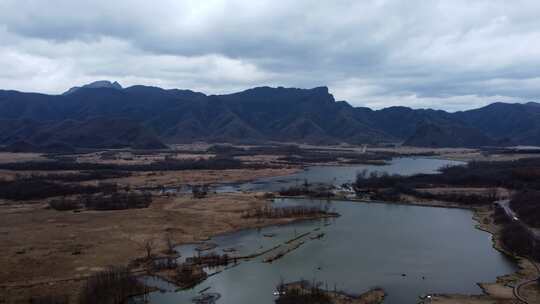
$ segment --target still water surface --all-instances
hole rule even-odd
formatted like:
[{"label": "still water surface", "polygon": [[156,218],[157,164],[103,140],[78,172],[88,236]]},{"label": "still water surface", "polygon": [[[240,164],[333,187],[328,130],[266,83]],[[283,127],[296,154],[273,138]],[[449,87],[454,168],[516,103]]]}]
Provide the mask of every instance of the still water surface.
[{"label": "still water surface", "polygon": [[369,173],[372,172],[385,172],[389,174],[411,175],[421,173],[436,173],[439,168],[446,166],[461,165],[465,162],[427,158],[402,157],[392,159],[388,164],[382,165],[363,165],[363,164],[343,166],[315,166],[309,167],[304,170],[291,175],[261,179],[255,182],[222,187],[220,191],[235,189],[249,191],[275,191],[292,186],[300,185],[305,181],[312,183],[321,183],[339,185],[346,183],[353,183],[358,172],[365,170]]},{"label": "still water surface", "polygon": [[[384,303],[416,303],[419,295],[430,293],[456,293],[477,294],[482,293],[476,282],[492,281],[498,276],[515,271],[515,265],[492,247],[489,234],[474,228],[471,211],[465,210],[343,201],[330,202],[318,200],[288,199],[278,199],[273,203],[278,206],[301,204],[329,204],[341,217],[328,221],[312,221],[255,230],[247,230],[215,237],[212,241],[220,246],[214,251],[221,253],[224,248],[235,247],[240,255],[270,248],[300,234],[318,229],[326,234],[322,239],[312,240],[308,238],[304,245],[271,264],[263,263],[264,256],[240,264],[211,277],[191,290],[175,292],[173,287],[161,282],[154,282],[162,287],[169,288],[170,292],[155,292],[150,295],[151,303],[164,304],[192,303],[192,299],[206,288],[208,292],[221,294],[217,304],[274,304],[273,290],[280,280],[293,281],[302,279],[323,281],[330,287],[352,293],[360,293],[376,286],[384,288],[388,295]],[[408,174],[433,171],[448,162],[428,160],[429,164],[418,159],[401,159],[386,168],[388,172]],[[300,173],[314,178],[346,180],[355,176],[358,168],[344,168],[342,172],[334,172],[334,176],[328,176],[328,167],[317,167]],[[194,244],[177,247],[184,257],[194,253]],[[270,238],[264,234],[276,234]]]}]

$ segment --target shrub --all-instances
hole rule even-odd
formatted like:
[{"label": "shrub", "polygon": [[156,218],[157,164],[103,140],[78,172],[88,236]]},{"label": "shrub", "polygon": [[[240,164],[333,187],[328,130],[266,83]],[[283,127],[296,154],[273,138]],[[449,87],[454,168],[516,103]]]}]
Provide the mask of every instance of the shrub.
[{"label": "shrub", "polygon": [[518,214],[519,218],[529,225],[533,227],[540,227],[540,191],[522,191],[515,194],[512,198],[510,205],[513,210]]},{"label": "shrub", "polygon": [[81,289],[79,304],[116,304],[125,303],[128,297],[146,292],[146,288],[127,268],[117,267],[100,272],[87,279],[85,286]]},{"label": "shrub", "polygon": [[521,225],[512,221],[511,223],[505,225],[501,231],[501,240],[505,247],[512,252],[522,256],[533,256],[533,258],[538,259],[540,258],[540,252],[534,250],[535,247],[534,240],[525,228]]},{"label": "shrub", "polygon": [[84,193],[95,193],[100,191],[99,187],[91,186],[86,186],[74,184],[66,184],[43,180],[23,179],[18,179],[11,181],[0,181],[0,198],[14,200],[22,200],[41,199],[50,197],[70,195]]},{"label": "shrub", "polygon": [[[326,291],[321,289],[317,287],[309,284],[305,282],[301,282],[293,285],[280,283],[277,287],[278,292],[279,296],[275,301],[275,303],[280,304],[332,304],[333,302],[331,298]],[[313,285],[319,285],[318,283]]]},{"label": "shrub", "polygon": [[133,191],[123,192],[114,191],[114,192],[101,193],[97,194],[80,196],[75,198],[70,199],[64,198],[51,200],[48,205],[54,209],[59,211],[72,210],[84,207],[84,208],[94,210],[121,210],[128,209],[145,208],[149,207],[152,201],[152,195],[148,192],[137,192]]},{"label": "shrub", "polygon": [[34,297],[30,298],[29,303],[32,304],[68,304],[69,300],[68,296],[64,295],[59,295],[61,296],[42,296]]},{"label": "shrub", "polygon": [[49,202],[49,206],[53,209],[58,211],[62,211],[75,210],[80,208],[81,206],[80,204],[73,200],[69,200],[65,198],[62,198],[58,199],[54,199]]}]

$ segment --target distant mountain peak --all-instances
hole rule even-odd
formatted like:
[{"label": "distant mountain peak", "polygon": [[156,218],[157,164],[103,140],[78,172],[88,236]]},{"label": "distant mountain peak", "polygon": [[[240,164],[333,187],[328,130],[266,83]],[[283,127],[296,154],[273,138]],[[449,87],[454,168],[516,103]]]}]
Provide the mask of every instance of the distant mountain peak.
[{"label": "distant mountain peak", "polygon": [[540,103],[497,103],[477,109],[451,113],[427,109],[413,109],[405,107],[391,107],[379,110],[354,107],[342,101],[336,101],[326,87],[309,88],[259,87],[235,93],[216,95],[208,95],[187,90],[167,89],[145,86],[132,86],[124,89],[116,82],[98,81],[69,91],[63,96],[0,90],[0,145],[12,145],[11,150],[60,150],[58,143],[68,144],[77,148],[130,146],[135,147],[163,147],[158,141],[175,144],[200,141],[213,142],[236,142],[249,143],[270,141],[318,143],[371,143],[404,142],[408,145],[436,147],[473,147],[499,145],[540,145]]},{"label": "distant mountain peak", "polygon": [[76,86],[71,88],[67,91],[62,94],[64,95],[68,95],[73,93],[77,91],[82,88],[92,88],[90,89],[99,88],[107,88],[120,90],[123,89],[121,85],[116,81],[112,82],[108,80],[98,80],[100,81],[95,81],[89,84],[84,85],[79,87],[80,86]]}]

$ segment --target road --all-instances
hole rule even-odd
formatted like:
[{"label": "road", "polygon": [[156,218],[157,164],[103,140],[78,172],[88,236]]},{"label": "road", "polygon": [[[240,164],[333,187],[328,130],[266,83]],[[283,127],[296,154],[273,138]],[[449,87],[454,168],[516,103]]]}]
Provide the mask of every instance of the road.
[{"label": "road", "polygon": [[528,259],[535,267],[537,270],[539,276],[537,278],[526,280],[523,281],[514,286],[513,291],[514,296],[521,302],[524,303],[528,304],[532,304],[532,302],[529,302],[527,299],[520,295],[520,289],[524,286],[533,283],[538,284],[539,281],[540,283],[540,269],[538,265],[532,260]]},{"label": "road", "polygon": [[[519,224],[534,238],[536,242],[540,242],[540,230],[530,227],[520,219],[516,213],[511,209],[510,204],[510,200],[501,200],[494,203],[498,205],[504,210],[507,217],[511,220]],[[532,259],[528,258],[529,262],[533,264],[536,269],[538,273],[538,277],[532,279],[528,279],[520,282],[514,286],[513,291],[514,296],[521,302],[528,304],[533,304],[530,302],[520,294],[520,289],[528,284],[540,282],[540,268]]]},{"label": "road", "polygon": [[540,242],[540,229],[530,227],[520,219],[518,215],[511,209],[510,204],[510,200],[506,199],[507,200],[499,200],[494,203],[498,205],[502,208],[506,214],[512,221],[516,222],[521,225],[524,229],[528,231],[529,234],[533,236],[534,239],[538,242]]}]

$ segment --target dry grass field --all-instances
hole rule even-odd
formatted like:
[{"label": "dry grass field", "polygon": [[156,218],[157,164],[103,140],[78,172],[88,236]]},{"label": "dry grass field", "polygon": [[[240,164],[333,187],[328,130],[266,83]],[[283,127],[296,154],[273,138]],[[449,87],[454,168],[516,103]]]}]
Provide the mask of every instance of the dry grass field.
[{"label": "dry grass field", "polygon": [[[189,195],[157,198],[150,208],[113,211],[85,211],[75,213],[71,211],[58,211],[47,209],[45,204],[6,205],[0,206],[0,241],[3,253],[0,257],[0,298],[11,303],[36,295],[67,291],[75,295],[78,288],[77,279],[91,274],[111,265],[125,265],[135,258],[145,256],[144,246],[149,240],[154,244],[156,253],[166,249],[165,240],[168,235],[176,243],[186,243],[200,241],[214,235],[246,228],[286,223],[293,219],[280,219],[266,220],[246,219],[241,217],[242,211],[263,206],[269,203],[257,194],[220,194],[201,199],[194,199]],[[59,286],[57,290],[49,286]]]}]

